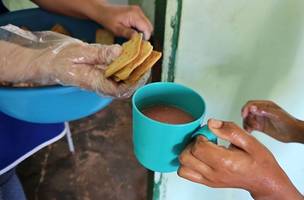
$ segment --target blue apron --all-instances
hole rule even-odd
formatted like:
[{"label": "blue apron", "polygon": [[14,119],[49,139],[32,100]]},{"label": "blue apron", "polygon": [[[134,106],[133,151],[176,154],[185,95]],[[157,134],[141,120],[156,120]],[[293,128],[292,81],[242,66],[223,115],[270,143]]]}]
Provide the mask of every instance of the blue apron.
[{"label": "blue apron", "polygon": [[65,134],[65,128],[64,123],[48,124],[38,124],[25,122],[8,116],[0,112],[0,175],[8,171],[30,156],[44,147],[62,138]]}]

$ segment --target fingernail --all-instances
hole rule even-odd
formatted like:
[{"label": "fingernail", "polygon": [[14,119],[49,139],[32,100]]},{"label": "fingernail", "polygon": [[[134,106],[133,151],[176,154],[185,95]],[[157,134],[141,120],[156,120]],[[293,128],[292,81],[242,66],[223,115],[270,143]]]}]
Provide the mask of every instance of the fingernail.
[{"label": "fingernail", "polygon": [[209,140],[207,139],[203,136],[198,136],[198,140],[201,142],[205,142]]},{"label": "fingernail", "polygon": [[250,134],[253,132],[253,129],[248,128],[246,131]]},{"label": "fingernail", "polygon": [[148,41],[148,37],[145,33],[144,36],[144,40]]},{"label": "fingernail", "polygon": [[241,113],[242,118],[246,118],[248,114],[248,109],[246,107]]},{"label": "fingernail", "polygon": [[113,44],[112,52],[116,55],[120,55],[122,52],[122,47],[119,45],[115,44],[114,46]]},{"label": "fingernail", "polygon": [[255,106],[251,106],[250,109],[251,112],[256,112],[257,111],[257,107]]},{"label": "fingernail", "polygon": [[214,119],[210,119],[208,125],[212,128],[213,128],[217,129],[222,127],[223,123],[223,121],[218,120]]}]

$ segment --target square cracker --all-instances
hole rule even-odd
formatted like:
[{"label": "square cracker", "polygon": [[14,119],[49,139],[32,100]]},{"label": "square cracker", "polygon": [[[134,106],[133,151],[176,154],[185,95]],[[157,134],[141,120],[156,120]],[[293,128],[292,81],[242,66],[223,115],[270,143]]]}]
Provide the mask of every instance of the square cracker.
[{"label": "square cracker", "polygon": [[161,58],[162,53],[157,51],[152,51],[152,52],[146,60],[138,67],[134,70],[126,81],[126,82],[133,83],[140,79],[142,75],[144,75],[148,70],[152,68],[155,63]]},{"label": "square cracker", "polygon": [[120,56],[111,63],[105,71],[105,76],[108,77],[112,76],[112,75],[120,70],[135,59],[138,56],[140,49],[142,38],[143,37],[141,33],[137,34],[130,40],[122,44],[122,52]]},{"label": "square cracker", "polygon": [[151,42],[146,41],[142,41],[139,55],[137,56],[135,60],[134,60],[130,63],[127,65],[122,69],[113,75],[116,77],[121,80],[126,80],[129,76],[139,65],[143,63],[146,58],[152,53],[153,47],[150,43]]},{"label": "square cracker", "polygon": [[55,24],[51,29],[51,31],[63,34],[68,36],[72,36],[71,35],[67,29],[60,24]]}]

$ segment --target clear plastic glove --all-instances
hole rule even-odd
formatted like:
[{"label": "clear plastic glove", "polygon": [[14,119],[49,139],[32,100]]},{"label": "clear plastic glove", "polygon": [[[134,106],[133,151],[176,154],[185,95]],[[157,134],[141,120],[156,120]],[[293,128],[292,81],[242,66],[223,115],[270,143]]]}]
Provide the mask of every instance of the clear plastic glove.
[{"label": "clear plastic glove", "polygon": [[0,28],[0,81],[11,82],[15,83],[26,82],[38,83],[43,85],[56,83],[64,85],[78,86],[82,88],[94,91],[101,95],[121,98],[131,96],[136,89],[147,82],[150,72],[146,74],[136,83],[132,85],[124,83],[117,83],[104,77],[104,71],[109,64],[120,54],[122,49],[120,45],[110,45],[110,46],[94,44],[87,44],[77,39],[49,31],[37,32],[33,32],[25,31],[13,25],[8,25]]}]

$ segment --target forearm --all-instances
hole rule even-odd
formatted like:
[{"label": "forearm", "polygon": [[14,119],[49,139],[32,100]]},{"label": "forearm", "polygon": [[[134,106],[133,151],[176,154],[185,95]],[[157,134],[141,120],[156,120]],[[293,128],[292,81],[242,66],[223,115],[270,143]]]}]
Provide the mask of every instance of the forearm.
[{"label": "forearm", "polygon": [[93,18],[94,15],[96,15],[96,11],[99,6],[106,3],[106,0],[72,0],[74,1],[67,0],[69,1],[61,0],[31,0],[34,2],[44,9],[66,15],[71,16],[82,18]]},{"label": "forearm", "polygon": [[289,199],[296,200],[304,200],[304,197],[297,189],[293,184],[287,175],[282,171],[283,174],[279,177],[277,182],[272,180],[273,181],[267,181],[263,180],[263,182],[258,184],[258,185],[263,187],[256,187],[256,189],[249,189],[251,196],[256,200],[291,200]]},{"label": "forearm", "polygon": [[291,190],[287,191],[283,191],[271,194],[272,195],[264,196],[256,196],[252,194],[252,197],[256,200],[292,200],[304,200],[304,196],[298,191],[297,190],[297,189],[293,187]]},{"label": "forearm", "polygon": [[33,81],[33,82],[38,81],[37,76],[40,80],[44,78],[41,69],[35,65],[35,59],[41,55],[42,51],[37,50],[28,48],[12,43],[4,41],[0,41],[0,51],[1,55],[0,64],[0,81],[11,82],[22,82]]},{"label": "forearm", "polygon": [[293,136],[293,141],[296,142],[303,143],[304,145],[304,121],[297,120],[296,130],[294,135]]}]

